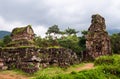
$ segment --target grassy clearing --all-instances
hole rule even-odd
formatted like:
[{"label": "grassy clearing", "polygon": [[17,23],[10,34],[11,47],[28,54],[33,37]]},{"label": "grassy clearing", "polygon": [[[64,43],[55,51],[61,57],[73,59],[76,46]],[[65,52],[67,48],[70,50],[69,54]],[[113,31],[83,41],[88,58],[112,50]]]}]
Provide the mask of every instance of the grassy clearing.
[{"label": "grassy clearing", "polygon": [[[42,79],[47,79],[45,77],[47,76],[52,77],[63,74],[63,73],[66,74],[73,72],[71,71],[76,71],[77,68],[82,67],[86,64],[85,63],[81,63],[81,64],[71,66],[66,69],[66,68],[55,67],[51,67],[39,70],[39,71],[33,74],[28,74],[23,72],[23,71],[15,69],[14,70],[10,70],[0,71],[0,75],[3,75],[4,77],[4,75],[12,77],[14,77],[18,76],[18,79],[23,79],[19,77],[24,77],[26,79],[33,79],[33,78],[37,79],[35,78],[40,76],[44,78]],[[16,77],[15,79],[17,79]]]},{"label": "grassy clearing", "polygon": [[[96,59],[95,62],[95,66],[97,66],[93,69],[89,70],[84,70],[79,72],[75,72],[77,71],[75,70],[71,68],[69,69],[72,69],[73,70],[69,70],[73,72],[69,73],[67,73],[64,71],[61,72],[60,70],[60,74],[58,71],[59,74],[58,75],[56,71],[55,75],[54,73],[50,75],[49,75],[50,73],[49,74],[39,75],[37,74],[35,78],[32,79],[120,79],[120,55],[114,55],[112,56],[102,56]],[[51,71],[47,71],[49,72]]]},{"label": "grassy clearing", "polygon": [[34,76],[46,76],[46,75],[51,77],[64,73],[65,74],[73,72],[71,71],[76,71],[77,68],[84,66],[85,63],[80,63],[82,64],[76,65],[71,66],[66,69],[66,68],[55,67],[51,67],[44,69],[40,70],[33,75]]}]

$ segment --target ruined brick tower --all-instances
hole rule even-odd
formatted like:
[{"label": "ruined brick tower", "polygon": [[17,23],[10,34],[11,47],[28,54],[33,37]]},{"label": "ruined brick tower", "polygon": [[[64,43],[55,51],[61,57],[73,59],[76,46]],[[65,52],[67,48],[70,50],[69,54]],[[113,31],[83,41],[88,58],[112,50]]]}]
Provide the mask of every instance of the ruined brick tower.
[{"label": "ruined brick tower", "polygon": [[31,26],[32,25],[26,25],[28,26],[17,28],[15,28],[13,29],[11,34],[12,42],[11,42],[6,46],[10,47],[14,47],[27,46],[34,46],[34,40],[33,42],[34,36],[34,32]]},{"label": "ruined brick tower", "polygon": [[11,34],[12,40],[12,41],[23,40],[33,40],[34,38],[34,32],[31,26],[32,25],[27,25],[26,27],[14,28]]},{"label": "ruined brick tower", "polygon": [[91,24],[88,30],[88,34],[86,36],[86,45],[87,51],[89,56],[93,58],[93,59],[99,56],[104,55],[111,54],[111,48],[110,39],[108,35],[108,32],[106,30],[105,19],[101,16],[98,14],[94,15],[92,15],[92,19]]}]

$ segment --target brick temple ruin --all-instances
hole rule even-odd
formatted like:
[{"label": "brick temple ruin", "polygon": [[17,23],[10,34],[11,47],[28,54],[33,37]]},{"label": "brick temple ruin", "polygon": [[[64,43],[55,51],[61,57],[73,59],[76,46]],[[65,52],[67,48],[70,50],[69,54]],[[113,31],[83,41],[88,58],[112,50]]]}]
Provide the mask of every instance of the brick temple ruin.
[{"label": "brick temple ruin", "polygon": [[28,26],[19,28],[14,28],[11,34],[12,41],[21,40],[33,40],[34,36],[34,32],[31,26],[29,24]]},{"label": "brick temple ruin", "polygon": [[12,33],[11,34],[12,41],[6,46],[8,47],[0,48],[0,69],[13,69],[15,68],[20,69],[28,73],[33,73],[37,71],[41,68],[45,68],[51,66],[51,65],[53,66],[66,67],[74,64],[79,62],[76,53],[69,49],[61,48],[41,48],[35,47],[34,43],[33,42],[34,36],[34,32],[30,25],[29,25],[25,27],[17,28],[13,29]]},{"label": "brick temple ruin", "polygon": [[25,27],[15,28],[14,28],[11,34],[12,42],[11,42],[6,46],[11,47],[11,46],[14,47],[27,46],[34,46],[34,40],[33,42],[34,36],[35,35],[33,30],[31,26],[32,25],[29,25]]},{"label": "brick temple ruin", "polygon": [[[34,32],[31,26],[29,25],[25,27],[17,28],[13,29],[12,33],[11,34],[12,41],[6,46],[8,47],[0,48],[0,69],[10,69],[17,68],[22,70],[28,73],[33,73],[37,71],[41,68],[45,68],[51,66],[51,65],[54,66],[66,67],[74,64],[79,63],[78,57],[77,57],[76,53],[69,49],[63,48],[39,48],[35,47],[34,40],[33,42],[34,36]],[[90,59],[94,59],[99,56],[111,54],[111,48],[110,39],[106,30],[105,19],[101,16],[98,14],[94,15],[93,14],[91,24],[88,30],[88,34],[86,36],[86,52],[82,54],[83,57],[79,59],[83,60]]]},{"label": "brick temple ruin", "polygon": [[89,56],[93,59],[99,56],[105,55],[112,54],[111,49],[110,38],[107,31],[106,30],[105,20],[101,15],[97,14],[96,15],[92,15],[91,25],[90,26],[88,30],[88,34],[86,36],[86,46],[87,56],[85,57]]}]

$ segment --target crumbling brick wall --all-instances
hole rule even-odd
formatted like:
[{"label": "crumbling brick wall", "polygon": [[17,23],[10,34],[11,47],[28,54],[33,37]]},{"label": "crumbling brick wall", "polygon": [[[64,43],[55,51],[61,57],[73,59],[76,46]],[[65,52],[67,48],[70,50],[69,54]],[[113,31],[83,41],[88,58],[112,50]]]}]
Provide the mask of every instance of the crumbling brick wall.
[{"label": "crumbling brick wall", "polygon": [[0,58],[4,59],[4,61],[6,65],[10,69],[16,68],[21,69],[26,72],[31,73],[36,71],[39,70],[39,67],[43,67],[45,68],[52,65],[55,66],[66,67],[70,65],[72,65],[78,63],[78,59],[76,53],[69,49],[61,48],[42,48],[28,47],[30,48],[26,47],[28,48],[5,48],[1,49],[1,54]]}]

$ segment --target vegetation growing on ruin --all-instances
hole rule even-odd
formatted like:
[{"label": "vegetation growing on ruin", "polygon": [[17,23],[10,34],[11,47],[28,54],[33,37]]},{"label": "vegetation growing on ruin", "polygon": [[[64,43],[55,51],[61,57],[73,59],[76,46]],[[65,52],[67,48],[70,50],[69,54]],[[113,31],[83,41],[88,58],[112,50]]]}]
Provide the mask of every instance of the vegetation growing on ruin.
[{"label": "vegetation growing on ruin", "polygon": [[[52,70],[48,68],[47,70],[46,68],[44,72],[40,71],[39,75],[37,71],[37,73],[33,79],[119,79],[120,77],[120,68],[119,70],[120,64],[119,66],[120,62],[120,55],[114,55],[112,56],[102,56],[96,59],[95,62],[95,68],[90,70],[78,71],[80,72],[75,71],[71,71],[71,73],[65,73],[65,71],[61,71],[61,70],[55,68],[55,70],[58,70],[53,72],[55,73],[53,73],[50,71]],[[107,60],[108,64],[106,62]],[[46,72],[48,73],[45,73]],[[53,74],[55,75],[52,75]]]},{"label": "vegetation growing on ruin", "polygon": [[14,29],[12,34],[14,35],[20,33],[24,32],[24,31],[26,27],[21,27],[23,28],[16,28]]},{"label": "vegetation growing on ruin", "polygon": [[11,45],[15,46],[13,45],[19,45],[23,46],[24,44],[29,45],[34,45],[36,43],[34,41],[30,40],[18,40],[14,41],[10,41],[7,45],[8,46],[13,46]]},{"label": "vegetation growing on ruin", "polygon": [[27,29],[25,28],[30,27],[31,29],[31,25],[26,26],[28,27],[17,28],[13,29],[12,35],[16,35],[17,34],[22,33]]}]

